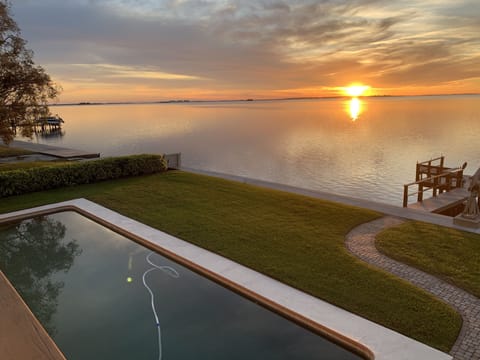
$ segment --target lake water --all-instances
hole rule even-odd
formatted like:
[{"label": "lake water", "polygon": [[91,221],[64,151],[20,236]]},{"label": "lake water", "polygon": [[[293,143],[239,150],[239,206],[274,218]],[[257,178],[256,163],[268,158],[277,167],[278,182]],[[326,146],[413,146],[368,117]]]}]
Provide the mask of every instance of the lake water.
[{"label": "lake water", "polygon": [[33,141],[97,152],[104,156],[144,153],[182,153],[182,164],[187,167],[233,174],[398,205],[402,204],[403,184],[414,180],[416,162],[445,154],[447,166],[455,167],[468,162],[466,173],[472,175],[480,165],[480,96],[430,96],[426,97],[392,97],[380,98],[273,101],[109,105],[75,106],[60,106],[50,109],[65,119],[64,135],[56,137],[35,137]]}]

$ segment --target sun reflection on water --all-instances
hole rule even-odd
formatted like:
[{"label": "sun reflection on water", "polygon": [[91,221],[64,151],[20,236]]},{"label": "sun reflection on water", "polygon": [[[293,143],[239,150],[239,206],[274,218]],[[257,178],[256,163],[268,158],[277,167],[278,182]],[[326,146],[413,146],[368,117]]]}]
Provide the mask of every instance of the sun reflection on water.
[{"label": "sun reflection on water", "polygon": [[351,99],[348,104],[348,111],[350,115],[350,117],[352,121],[356,121],[360,115],[362,111],[362,102],[357,98],[355,97]]}]

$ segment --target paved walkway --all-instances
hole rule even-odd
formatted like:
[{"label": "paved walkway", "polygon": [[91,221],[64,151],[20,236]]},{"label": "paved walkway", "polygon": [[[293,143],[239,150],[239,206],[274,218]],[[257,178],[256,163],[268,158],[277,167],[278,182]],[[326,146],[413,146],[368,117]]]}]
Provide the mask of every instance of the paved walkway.
[{"label": "paved walkway", "polygon": [[461,331],[457,340],[450,352],[456,360],[469,360],[480,359],[480,299],[455,286],[449,284],[433,276],[409,266],[391,259],[378,252],[375,246],[375,237],[383,229],[400,224],[404,221],[398,218],[387,216],[359,226],[353,229],[346,237],[346,245],[349,251],[366,262],[381,268],[408,281],[417,286],[431,293],[449,304],[457,310],[461,315],[463,319],[463,325]]}]

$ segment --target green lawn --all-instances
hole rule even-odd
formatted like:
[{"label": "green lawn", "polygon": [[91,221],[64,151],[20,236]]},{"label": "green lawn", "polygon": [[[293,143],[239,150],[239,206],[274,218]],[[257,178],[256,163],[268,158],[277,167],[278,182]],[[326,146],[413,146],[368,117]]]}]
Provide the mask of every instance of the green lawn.
[{"label": "green lawn", "polygon": [[377,236],[377,246],[380,251],[393,258],[428,272],[462,288],[480,298],[480,235],[469,233],[425,223],[415,222],[409,222],[393,228],[387,229]]},{"label": "green lawn", "polygon": [[345,234],[355,226],[381,216],[374,212],[278,191],[269,190],[225,180],[182,172],[172,171],[163,174],[78,186],[8,198],[0,199],[0,213],[73,198],[84,197],[147,224],[222,255],[309,293],[444,351],[448,351],[454,342],[461,327],[461,318],[451,307],[405,282],[365,264],[348,253],[344,245]]},{"label": "green lawn", "polygon": [[32,154],[32,152],[30,151],[12,147],[7,146],[3,145],[0,145],[0,157],[8,157],[19,156],[23,155]]}]

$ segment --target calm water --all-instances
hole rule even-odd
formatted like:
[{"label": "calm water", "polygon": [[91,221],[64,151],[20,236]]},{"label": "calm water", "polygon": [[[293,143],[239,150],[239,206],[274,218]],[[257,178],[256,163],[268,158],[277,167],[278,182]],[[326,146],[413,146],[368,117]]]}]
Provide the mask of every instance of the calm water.
[{"label": "calm water", "polygon": [[446,155],[446,164],[453,167],[469,162],[466,173],[471,175],[480,165],[479,137],[480,133],[480,96],[437,96],[433,97],[369,98],[356,102],[343,99],[288,101],[128,105],[55,107],[51,109],[65,119],[64,136],[48,138],[37,137],[34,141],[98,152],[105,156],[148,152],[159,153],[181,152],[184,166],[233,174],[399,205],[402,201],[403,184],[414,180],[415,163],[442,155]]},{"label": "calm water", "polygon": [[[159,359],[159,343],[163,360],[196,360],[200,359],[219,360],[234,360],[257,359],[261,360],[360,359],[357,356],[201,276],[73,212],[65,212],[23,221],[17,224],[4,226],[0,232],[0,266],[69,360],[98,359],[104,360],[139,359]],[[154,312],[159,316],[160,342]],[[153,311],[151,303],[152,295],[155,307]]]}]

